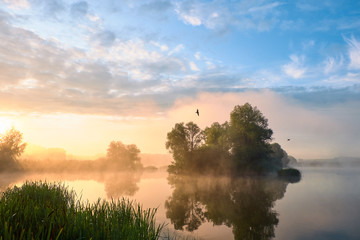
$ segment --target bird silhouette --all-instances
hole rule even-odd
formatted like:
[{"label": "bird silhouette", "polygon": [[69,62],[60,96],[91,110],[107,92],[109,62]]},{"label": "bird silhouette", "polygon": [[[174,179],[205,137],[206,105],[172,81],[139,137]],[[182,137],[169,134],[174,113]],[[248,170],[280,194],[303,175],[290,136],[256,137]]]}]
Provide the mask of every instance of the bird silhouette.
[{"label": "bird silhouette", "polygon": [[287,141],[290,141],[290,139],[287,139]]},{"label": "bird silhouette", "polygon": [[199,117],[199,110],[197,108],[197,111],[195,112]]}]

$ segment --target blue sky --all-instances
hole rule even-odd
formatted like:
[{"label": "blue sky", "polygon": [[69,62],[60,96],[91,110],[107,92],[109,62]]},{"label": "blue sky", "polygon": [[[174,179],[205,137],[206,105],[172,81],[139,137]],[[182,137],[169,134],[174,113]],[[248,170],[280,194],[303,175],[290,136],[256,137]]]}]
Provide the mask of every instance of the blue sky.
[{"label": "blue sky", "polygon": [[[349,124],[360,115],[354,107],[360,102],[360,2],[348,0],[298,1],[269,1],[265,0],[213,1],[185,0],[181,1],[155,0],[145,1],[117,0],[89,1],[47,0],[1,0],[0,5],[0,109],[3,116],[42,116],[56,114],[103,116],[118,119],[166,118],[177,103],[189,98],[197,102],[202,94],[244,94],[250,92],[270,91],[287,101],[315,111],[338,115],[333,109],[341,105],[343,114]],[[351,132],[359,133],[359,127]]]}]

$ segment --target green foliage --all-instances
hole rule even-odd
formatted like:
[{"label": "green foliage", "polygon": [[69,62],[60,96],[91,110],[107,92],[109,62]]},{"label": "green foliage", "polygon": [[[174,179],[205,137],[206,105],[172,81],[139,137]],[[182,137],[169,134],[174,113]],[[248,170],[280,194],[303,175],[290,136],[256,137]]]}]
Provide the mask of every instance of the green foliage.
[{"label": "green foliage", "polygon": [[224,151],[229,151],[231,147],[231,145],[229,137],[229,126],[228,122],[223,123],[225,124],[220,124],[216,122],[211,125],[211,127],[206,127],[205,130],[205,144],[208,146],[215,147],[220,149]]},{"label": "green foliage", "polygon": [[111,168],[115,167],[117,169],[128,170],[132,170],[140,168],[142,168],[139,155],[140,151],[137,147],[137,146],[133,144],[129,145],[126,145],[119,141],[112,141],[109,145],[108,149],[107,150],[106,160],[108,161],[107,163]]},{"label": "green foliage", "polygon": [[192,160],[195,152],[199,149],[202,143],[204,138],[204,134],[198,126],[194,122],[190,122],[185,125],[182,123],[177,123],[170,133],[168,133],[167,136],[166,148],[169,149],[172,154],[175,161],[172,166],[169,167],[169,171],[175,173],[191,167]]},{"label": "green foliage", "polygon": [[164,225],[156,225],[155,220],[156,209],[152,209],[144,210],[140,205],[124,199],[109,202],[98,200],[95,204],[83,203],[75,199],[75,193],[69,190],[63,185],[59,183],[52,184],[40,182],[31,183],[27,182],[21,187],[15,187],[6,191],[1,195],[0,208],[0,239],[106,239],[159,239],[160,233]]},{"label": "green foliage", "polygon": [[17,159],[24,152],[26,145],[27,144],[22,142],[23,138],[22,133],[16,129],[12,128],[13,129],[8,130],[5,134],[0,137],[0,171],[3,170],[16,169],[18,168]]},{"label": "green foliage", "polygon": [[230,115],[230,123],[226,122],[222,124],[216,122],[202,131],[197,125],[192,122],[186,124],[182,123],[177,123],[173,129],[167,135],[166,147],[173,155],[174,162],[170,165],[168,169],[170,173],[199,173],[197,172],[218,174],[231,173],[236,175],[243,173],[265,173],[271,171],[276,171],[286,165],[288,161],[286,153],[279,144],[270,144],[273,132],[268,126],[268,121],[256,107],[252,107],[248,102],[241,106],[235,106]]},{"label": "green foliage", "polygon": [[270,153],[269,140],[270,142],[273,131],[268,128],[268,121],[256,107],[252,107],[248,102],[242,106],[236,106],[230,115],[230,137],[232,145],[232,154],[234,158],[235,168],[238,169],[242,169],[246,168],[252,170],[259,171],[263,171]]}]

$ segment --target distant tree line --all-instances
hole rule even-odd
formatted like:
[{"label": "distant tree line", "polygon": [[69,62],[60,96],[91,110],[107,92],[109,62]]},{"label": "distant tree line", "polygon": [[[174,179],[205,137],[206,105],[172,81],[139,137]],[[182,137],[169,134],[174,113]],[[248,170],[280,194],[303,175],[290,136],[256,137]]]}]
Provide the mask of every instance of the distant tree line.
[{"label": "distant tree line", "polygon": [[142,168],[143,167],[140,160],[141,160],[139,155],[140,151],[135,144],[126,145],[124,144],[120,141],[112,141],[109,145],[104,163],[105,163],[106,167],[111,169],[132,170],[137,170]]},{"label": "distant tree line", "polygon": [[[111,170],[138,170],[143,168],[140,157],[140,151],[135,144],[130,144],[128,145],[124,144],[120,141],[111,141],[107,150],[106,157],[98,159],[94,161],[85,161],[67,160],[64,153],[64,159],[49,159],[45,161],[40,161],[28,160],[18,161],[24,151],[27,144],[23,142],[23,134],[14,128],[12,128],[2,135],[0,135],[0,171],[28,170],[43,171],[68,171]],[[46,165],[42,162],[48,163]]]},{"label": "distant tree line", "polygon": [[280,170],[287,165],[291,158],[287,154],[278,143],[271,143],[273,131],[268,126],[268,121],[259,110],[247,103],[241,106],[237,105],[230,114],[230,122],[220,123],[216,122],[202,130],[194,122],[182,123],[177,123],[167,135],[166,148],[172,153],[174,162],[167,168],[170,173],[205,173],[220,174],[263,173]]}]

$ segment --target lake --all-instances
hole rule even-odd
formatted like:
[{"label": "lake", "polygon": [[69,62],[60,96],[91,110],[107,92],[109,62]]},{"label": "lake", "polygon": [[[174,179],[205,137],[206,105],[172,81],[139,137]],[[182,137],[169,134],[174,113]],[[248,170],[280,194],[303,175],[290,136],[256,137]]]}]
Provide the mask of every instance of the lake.
[{"label": "lake", "polygon": [[83,201],[95,202],[99,198],[105,199],[118,198],[123,196],[134,200],[142,204],[146,208],[157,208],[156,220],[160,223],[165,222],[167,230],[171,234],[183,237],[194,237],[198,239],[312,239],[360,239],[360,230],[359,226],[360,214],[360,168],[342,167],[328,167],[318,166],[314,167],[298,167],[302,174],[301,182],[289,183],[278,179],[247,177],[235,179],[208,177],[210,178],[168,177],[166,170],[161,170],[139,174],[113,172],[72,174],[63,173],[49,174],[25,174],[21,175],[5,173],[0,174],[0,192],[9,186],[20,185],[27,180],[63,181],[70,189],[74,189]]}]

